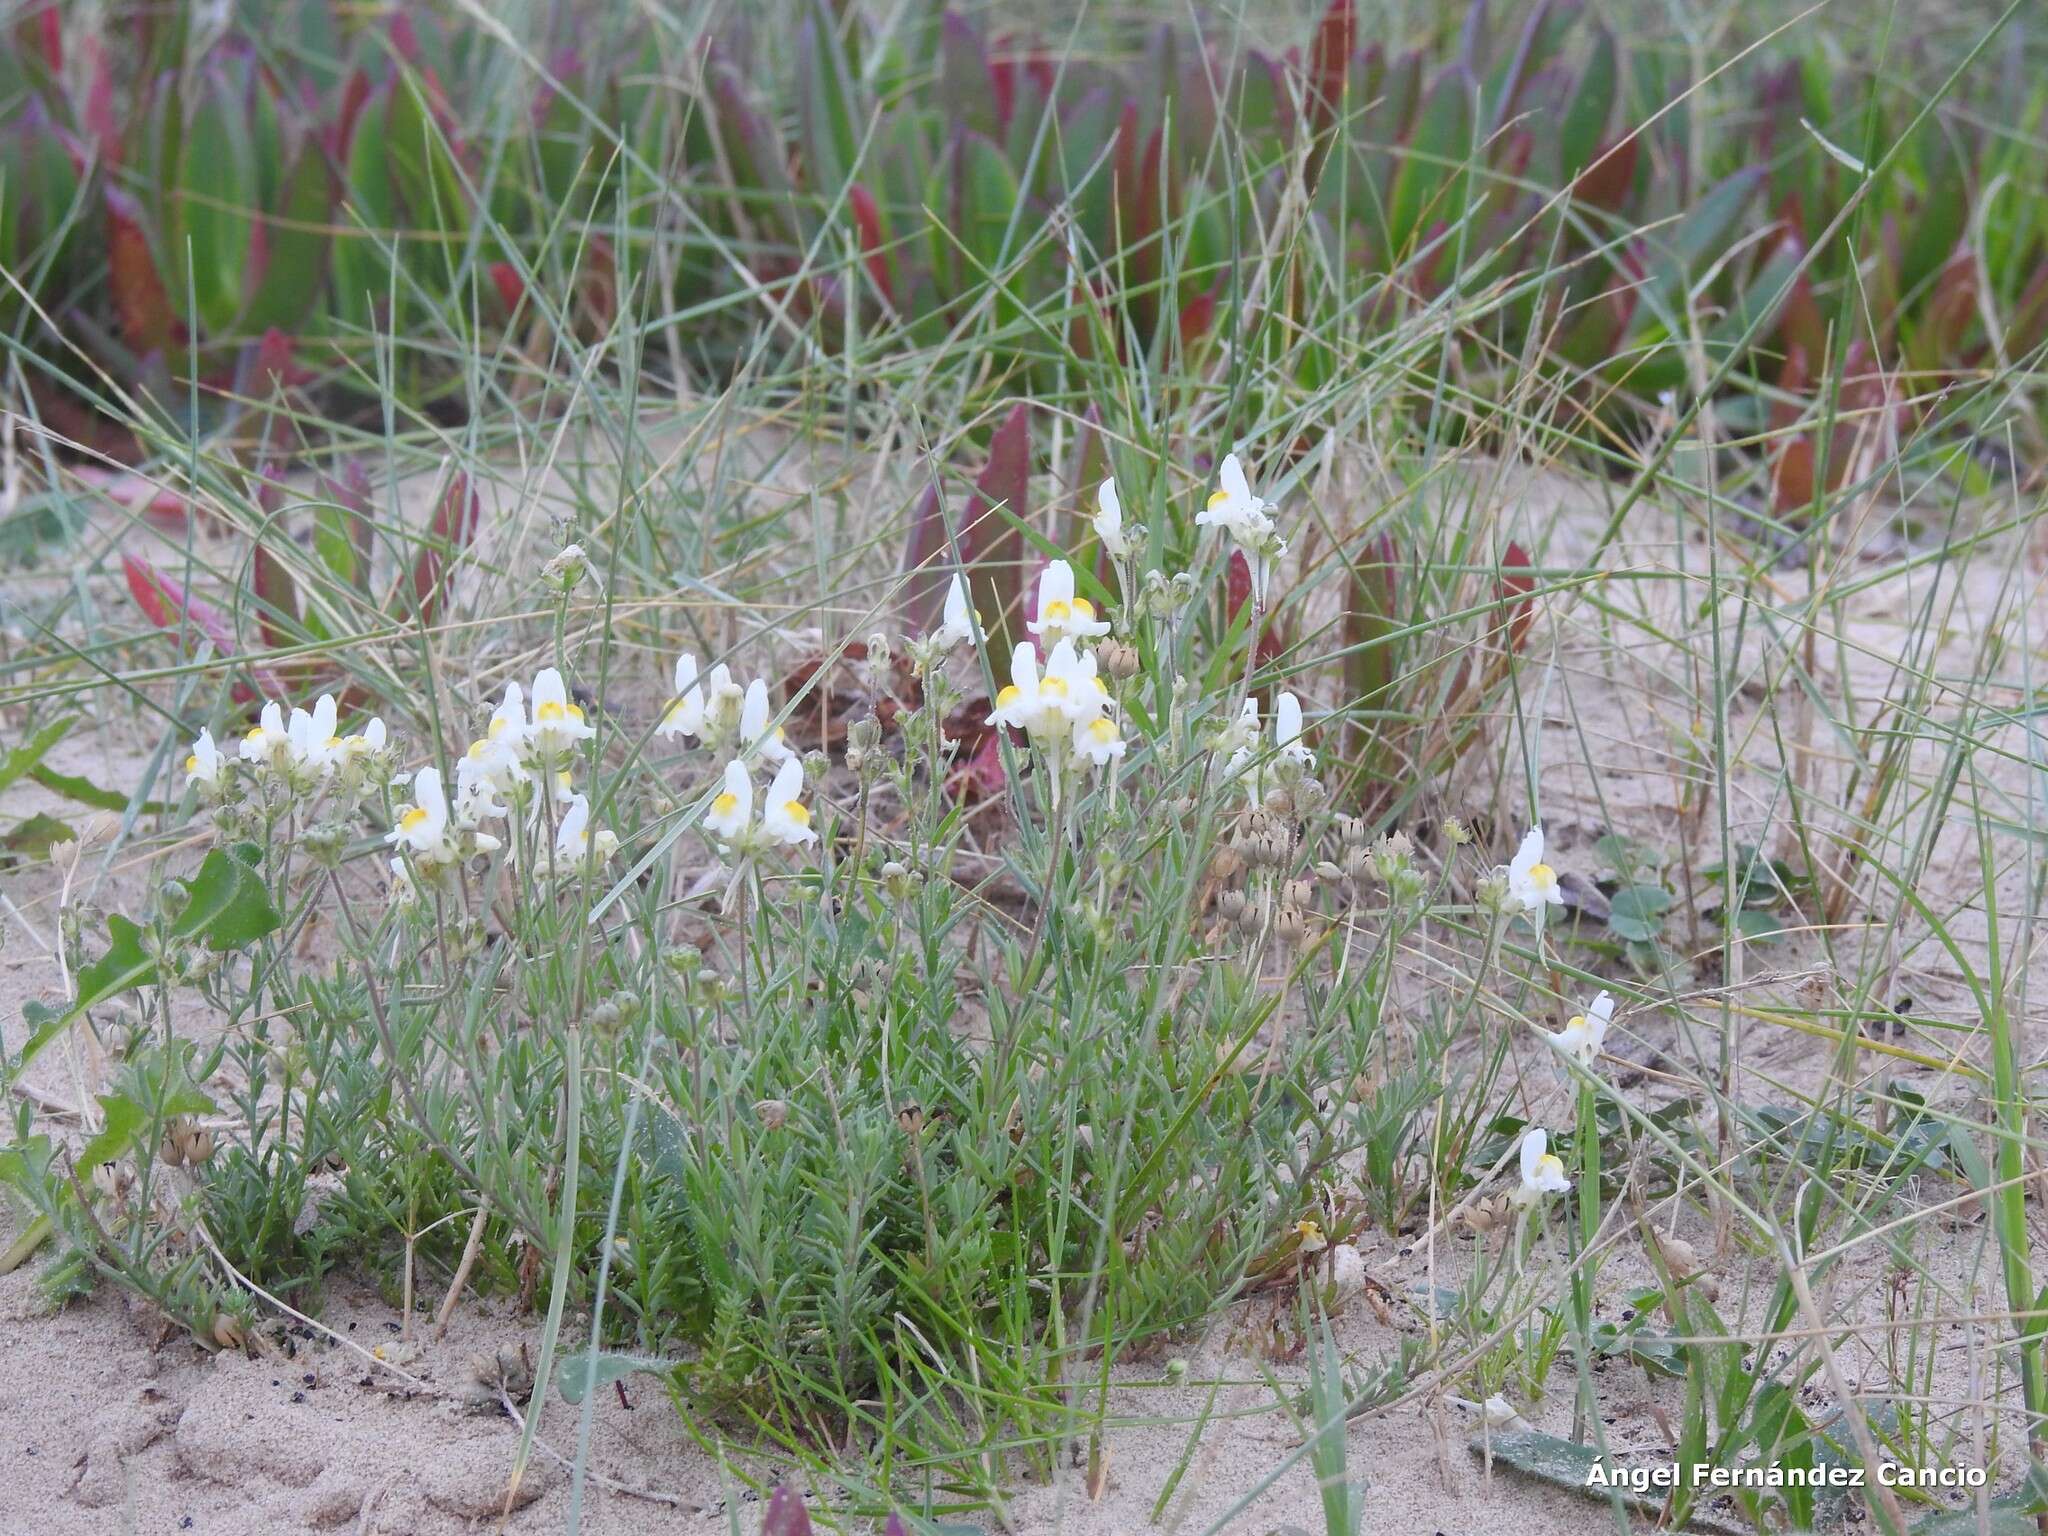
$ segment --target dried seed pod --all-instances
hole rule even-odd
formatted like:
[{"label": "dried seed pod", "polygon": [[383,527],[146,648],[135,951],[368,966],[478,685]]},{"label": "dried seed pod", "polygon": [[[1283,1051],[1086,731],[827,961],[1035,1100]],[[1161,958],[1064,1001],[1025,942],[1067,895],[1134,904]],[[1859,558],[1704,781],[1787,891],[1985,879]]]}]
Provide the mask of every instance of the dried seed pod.
[{"label": "dried seed pod", "polygon": [[1243,854],[1236,846],[1226,845],[1216,849],[1209,866],[1209,872],[1212,877],[1226,883],[1237,879],[1245,870],[1245,859]]},{"label": "dried seed pod", "polygon": [[1282,889],[1282,903],[1307,911],[1314,903],[1314,888],[1312,882],[1304,879],[1294,879],[1286,882]]},{"label": "dried seed pod", "polygon": [[1316,877],[1325,883],[1334,884],[1344,878],[1344,871],[1335,863],[1328,860],[1321,860],[1312,868]]},{"label": "dried seed pod", "polygon": [[1296,808],[1295,794],[1285,784],[1275,784],[1264,794],[1263,805],[1267,811],[1278,817],[1292,817]]},{"label": "dried seed pod", "polygon": [[1275,937],[1286,943],[1300,943],[1306,935],[1307,927],[1305,916],[1299,907],[1283,903],[1277,911],[1274,926]]},{"label": "dried seed pod", "polygon": [[1234,923],[1239,921],[1250,905],[1249,899],[1243,889],[1226,889],[1218,895],[1216,906],[1217,914],[1225,921]]},{"label": "dried seed pod", "polygon": [[241,1321],[231,1313],[224,1311],[217,1313],[213,1321],[212,1335],[217,1346],[224,1350],[246,1351],[247,1342],[246,1331]]},{"label": "dried seed pod", "polygon": [[789,1115],[789,1106],[786,1100],[774,1098],[765,1098],[755,1102],[752,1109],[763,1128],[769,1131],[778,1131],[786,1125]]},{"label": "dried seed pod", "polygon": [[1373,865],[1370,853],[1359,845],[1346,848],[1343,867],[1343,872],[1346,877],[1355,882],[1361,883],[1369,879],[1373,872]]},{"label": "dried seed pod", "polygon": [[1255,935],[1261,923],[1263,903],[1248,900],[1231,920],[1242,935],[1249,937]]},{"label": "dried seed pod", "polygon": [[1652,1232],[1666,1266],[1675,1280],[1684,1281],[1698,1274],[1701,1266],[1694,1245],[1668,1231]]},{"label": "dried seed pod", "polygon": [[910,1104],[898,1111],[897,1117],[900,1128],[907,1134],[913,1137],[920,1137],[926,1126],[926,1117],[921,1105]]},{"label": "dried seed pod", "polygon": [[215,1140],[213,1131],[195,1123],[185,1139],[184,1156],[188,1165],[196,1168],[210,1161],[215,1152]]},{"label": "dried seed pod", "polygon": [[1125,642],[1117,640],[1105,640],[1097,647],[1096,654],[1101,670],[1113,678],[1123,680],[1134,676],[1139,669],[1139,655],[1134,647]]}]

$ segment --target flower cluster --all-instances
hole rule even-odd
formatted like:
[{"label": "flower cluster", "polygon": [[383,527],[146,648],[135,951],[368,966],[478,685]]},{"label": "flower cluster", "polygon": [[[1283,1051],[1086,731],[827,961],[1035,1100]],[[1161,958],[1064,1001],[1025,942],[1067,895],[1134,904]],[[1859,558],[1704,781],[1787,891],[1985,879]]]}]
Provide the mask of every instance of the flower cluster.
[{"label": "flower cluster", "polygon": [[739,758],[748,762],[758,757],[777,764],[791,757],[782,727],[771,724],[766,681],[757,677],[742,690],[724,663],[715,664],[700,682],[697,659],[687,652],[679,657],[674,668],[674,697],[654,733],[662,738],[691,738],[703,747],[719,750],[737,746]]},{"label": "flower cluster", "polygon": [[[293,793],[309,793],[335,784],[351,794],[366,787],[374,771],[385,767],[386,729],[381,719],[372,717],[360,732],[338,735],[338,706],[332,694],[322,694],[311,711],[294,707],[286,717],[282,704],[269,700],[239,746],[239,761],[269,775]],[[225,793],[232,764],[219,750],[209,730],[202,730],[185,762],[187,781],[212,794]]]},{"label": "flower cluster", "polygon": [[[732,752],[722,771],[720,788],[704,814],[703,825],[725,855],[738,861],[767,849],[803,846],[817,841],[809,810],[802,800],[804,768],[788,745],[783,728],[772,721],[766,681],[757,677],[742,689],[722,662],[700,678],[696,657],[687,653],[679,657],[674,668],[674,696],[654,734],[668,739],[690,739],[707,749]],[[947,603],[947,629],[958,621],[964,638],[974,633],[963,586],[956,575]],[[777,766],[757,815],[753,766],[758,761]]]},{"label": "flower cluster", "polygon": [[1065,560],[1053,560],[1040,578],[1036,616],[1025,627],[1049,647],[1042,669],[1034,641],[1020,641],[1012,650],[1009,682],[998,691],[991,714],[994,723],[1023,731],[1032,747],[1053,769],[1055,786],[1068,768],[1099,769],[1125,753],[1125,743],[1112,712],[1112,701],[1090,644],[1109,632],[1110,626],[1097,618],[1093,604],[1076,594],[1073,570]]}]

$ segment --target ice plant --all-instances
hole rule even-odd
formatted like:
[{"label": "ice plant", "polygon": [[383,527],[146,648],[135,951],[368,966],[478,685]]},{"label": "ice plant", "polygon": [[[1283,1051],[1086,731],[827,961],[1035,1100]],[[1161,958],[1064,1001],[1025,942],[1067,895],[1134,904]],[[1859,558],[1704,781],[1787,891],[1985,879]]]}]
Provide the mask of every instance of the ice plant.
[{"label": "ice plant", "polygon": [[545,668],[536,676],[532,691],[533,712],[529,730],[534,751],[543,759],[549,760],[568,755],[579,742],[592,738],[596,731],[585,722],[583,710],[569,698],[560,672],[554,668]]},{"label": "ice plant", "polygon": [[1071,565],[1062,558],[1049,562],[1039,581],[1037,617],[1025,627],[1050,647],[1065,639],[1092,640],[1110,632],[1110,624],[1097,619],[1094,605],[1087,599],[1076,595],[1074,574]]},{"label": "ice plant", "polygon": [[209,728],[202,728],[185,762],[188,784],[195,784],[209,791],[217,791],[221,786],[228,767],[228,762],[217,748]]},{"label": "ice plant", "polygon": [[1525,1206],[1537,1204],[1545,1194],[1567,1192],[1571,1186],[1561,1159],[1547,1150],[1547,1133],[1542,1127],[1531,1127],[1525,1133],[1520,1146],[1520,1186],[1511,1194],[1515,1203]]},{"label": "ice plant", "polygon": [[1197,526],[1221,528],[1244,554],[1251,574],[1253,602],[1263,612],[1273,563],[1286,553],[1286,542],[1279,534],[1271,514],[1273,505],[1253,494],[1236,454],[1226,455],[1220,470],[1220,485],[1194,519]]},{"label": "ice plant", "polygon": [[1546,1036],[1550,1044],[1567,1058],[1591,1069],[1599,1057],[1614,1008],[1614,1000],[1609,993],[1603,990],[1584,1013],[1571,1017],[1562,1030]]},{"label": "ice plant", "polygon": [[1506,870],[1508,893],[1511,901],[1540,926],[1548,905],[1562,905],[1563,896],[1555,870],[1544,861],[1545,841],[1540,824],[1529,829]]},{"label": "ice plant", "polygon": [[811,827],[811,813],[799,798],[803,785],[802,763],[793,757],[785,757],[770,786],[762,809],[761,826],[767,838],[786,847],[805,845],[817,842],[817,834]]}]

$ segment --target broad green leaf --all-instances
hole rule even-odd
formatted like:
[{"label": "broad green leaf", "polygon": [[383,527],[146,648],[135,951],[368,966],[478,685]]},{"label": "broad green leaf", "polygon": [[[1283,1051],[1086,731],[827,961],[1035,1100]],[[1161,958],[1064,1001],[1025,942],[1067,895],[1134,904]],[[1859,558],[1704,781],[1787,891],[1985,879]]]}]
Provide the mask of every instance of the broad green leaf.
[{"label": "broad green leaf", "polygon": [[[274,930],[281,920],[255,865],[218,848],[208,853],[195,877],[184,883],[186,904],[169,930],[173,940],[199,940],[217,950],[241,947]],[[156,962],[145,946],[141,927],[119,913],[108,915],[109,950],[95,963],[79,970],[77,997],[62,1011],[32,1002],[23,1006],[30,1033],[10,1072],[16,1076],[83,1011],[110,997],[149,983],[157,974]]]},{"label": "broad green leaf", "polygon": [[1616,891],[1611,899],[1610,929],[1619,937],[1636,942],[1649,942],[1661,931],[1664,915],[1674,903],[1670,893],[1655,885],[1635,884]]},{"label": "broad green leaf", "polygon": [[47,813],[39,812],[25,819],[0,836],[0,848],[17,857],[31,860],[45,857],[53,844],[75,839],[77,834],[68,824]]},{"label": "broad green leaf", "polygon": [[665,1375],[675,1370],[680,1362],[660,1358],[601,1352],[594,1359],[586,1352],[579,1351],[561,1361],[556,1373],[557,1390],[565,1401],[573,1405],[582,1403],[587,1390],[601,1390],[615,1382],[637,1374]]},{"label": "broad green leaf", "polygon": [[[73,801],[99,809],[125,813],[129,808],[132,797],[121,792],[102,788],[83,776],[60,773],[44,764],[29,769],[29,777],[42,786]],[[172,808],[163,801],[147,800],[135,806],[139,814],[160,815]]]},{"label": "broad green leaf", "polygon": [[4,789],[25,774],[30,773],[40,764],[42,759],[69,731],[77,723],[77,715],[65,715],[47,722],[20,745],[8,751],[5,757],[0,759],[0,789]]}]

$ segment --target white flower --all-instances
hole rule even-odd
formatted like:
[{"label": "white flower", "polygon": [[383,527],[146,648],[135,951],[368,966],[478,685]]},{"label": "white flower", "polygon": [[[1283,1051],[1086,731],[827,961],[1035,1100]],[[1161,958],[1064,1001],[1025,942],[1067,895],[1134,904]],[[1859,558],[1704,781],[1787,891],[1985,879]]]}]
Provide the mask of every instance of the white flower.
[{"label": "white flower", "polygon": [[1204,508],[1194,519],[1198,527],[1216,527],[1225,531],[1245,555],[1250,570],[1255,601],[1263,608],[1273,562],[1285,554],[1287,546],[1271,518],[1273,506],[1252,493],[1236,454],[1227,454],[1220,469],[1220,488],[1210,496]]},{"label": "white flower", "polygon": [[743,754],[750,757],[758,755],[770,762],[784,762],[792,757],[780,724],[771,725],[766,683],[757,677],[748,686],[744,695],[739,724],[739,739]]},{"label": "white flower", "polygon": [[1072,748],[1075,759],[1099,768],[1125,753],[1125,744],[1114,721],[1105,714],[1090,721],[1076,722],[1073,727]]},{"label": "white flower", "polygon": [[1120,501],[1114,479],[1108,478],[1101,482],[1097,495],[1098,510],[1092,521],[1094,530],[1102,546],[1113,560],[1123,560],[1130,553],[1130,543],[1125,533]]},{"label": "white flower", "polygon": [[941,625],[930,637],[930,644],[942,650],[948,650],[964,641],[981,642],[982,633],[978,620],[971,607],[968,586],[961,574],[956,571],[950,579],[945,598]]},{"label": "white flower", "polygon": [[1107,709],[1109,700],[1106,686],[1099,677],[1097,660],[1093,652],[1078,652],[1071,641],[1064,639],[1054,646],[1048,657],[1041,685],[1041,698],[1057,704],[1060,715],[1068,722],[1083,723],[1093,720]]},{"label": "white flower", "polygon": [[1037,618],[1025,627],[1049,646],[1067,636],[1090,639],[1109,633],[1111,625],[1096,618],[1096,610],[1090,601],[1076,595],[1074,573],[1068,561],[1057,559],[1048,564],[1039,581]]},{"label": "white flower", "polygon": [[508,681],[503,699],[487,725],[486,740],[519,758],[526,751],[530,734],[522,691],[516,681]]},{"label": "white flower", "polygon": [[1541,1127],[1533,1127],[1526,1131],[1520,1146],[1521,1185],[1511,1196],[1517,1204],[1530,1205],[1539,1202],[1545,1193],[1565,1193],[1571,1186],[1561,1159],[1547,1151],[1547,1132]]},{"label": "white flower", "polygon": [[1305,770],[1313,771],[1315,764],[1313,754],[1301,744],[1302,726],[1302,710],[1298,699],[1291,691],[1282,691],[1276,700],[1275,717],[1275,743],[1280,754],[1298,764]]},{"label": "white flower", "polygon": [[769,788],[762,810],[761,825],[767,837],[785,846],[794,846],[815,843],[818,835],[810,827],[811,813],[798,797],[803,787],[803,771],[801,763],[792,756],[784,760]]},{"label": "white flower", "polygon": [[674,671],[674,699],[654,733],[659,737],[696,737],[702,734],[705,721],[705,704],[703,691],[698,684],[698,667],[694,655],[685,652],[677,660]]},{"label": "white flower", "polygon": [[1526,834],[1506,871],[1510,898],[1540,924],[1546,905],[1562,905],[1563,896],[1555,870],[1544,861],[1544,834],[1539,824]]},{"label": "white flower", "polygon": [[585,722],[583,710],[569,698],[562,676],[557,669],[551,667],[542,670],[536,677],[532,690],[533,710],[529,731],[533,748],[541,757],[550,759],[567,755],[578,742],[594,737],[596,731]]},{"label": "white flower", "polygon": [[1603,989],[1584,1014],[1573,1016],[1561,1031],[1546,1036],[1550,1044],[1566,1056],[1591,1070],[1600,1054],[1614,1007],[1614,999]]},{"label": "white flower", "polygon": [[1526,1431],[1533,1428],[1503,1395],[1495,1394],[1486,1399],[1481,1408],[1481,1415],[1487,1428],[1496,1431]]},{"label": "white flower", "polygon": [[1220,469],[1220,488],[1209,496],[1204,508],[1195,518],[1196,525],[1221,527],[1241,544],[1268,536],[1273,530],[1270,504],[1252,494],[1238,457],[1233,453],[1226,455]]},{"label": "white flower", "polygon": [[439,770],[433,767],[420,769],[412,781],[413,803],[401,808],[396,824],[385,841],[408,849],[419,862],[429,865],[454,863],[460,856],[450,836],[449,810]]},{"label": "white flower", "polygon": [[334,750],[335,767],[345,770],[361,769],[385,749],[387,738],[386,727],[380,717],[372,717],[362,730],[342,737]]},{"label": "white flower", "polygon": [[296,708],[292,709],[287,729],[288,751],[293,764],[309,776],[325,774],[333,770],[341,744],[337,731],[338,708],[332,694],[322,694],[311,712]]},{"label": "white flower", "polygon": [[518,762],[516,755],[502,738],[494,739],[487,736],[473,741],[456,766],[457,801],[470,821],[504,814],[504,807],[497,799],[530,777]]},{"label": "white flower", "polygon": [[1035,647],[1027,640],[1013,647],[1010,682],[998,691],[990,717],[999,725],[1032,731],[1039,723],[1040,700],[1040,678]]},{"label": "white flower", "polygon": [[727,842],[735,842],[742,836],[752,817],[753,785],[746,763],[735,758],[725,766],[722,790],[713,800],[704,817],[704,826],[716,837]]},{"label": "white flower", "polygon": [[743,703],[743,691],[733,679],[727,665],[719,662],[711,668],[705,679],[705,702],[700,740],[706,745],[723,744],[730,740],[740,725]]},{"label": "white flower", "polygon": [[607,829],[589,830],[590,806],[586,795],[578,793],[571,797],[557,830],[555,852],[557,860],[581,865],[594,854],[596,863],[604,863],[617,848],[617,837]]},{"label": "white flower", "polygon": [[261,711],[258,724],[247,733],[239,747],[239,755],[245,761],[281,768],[289,762],[291,755],[291,742],[281,704],[267,701]]},{"label": "white flower", "polygon": [[202,728],[185,762],[188,784],[197,784],[208,790],[219,789],[227,768],[227,761],[219,751],[208,728]]}]

